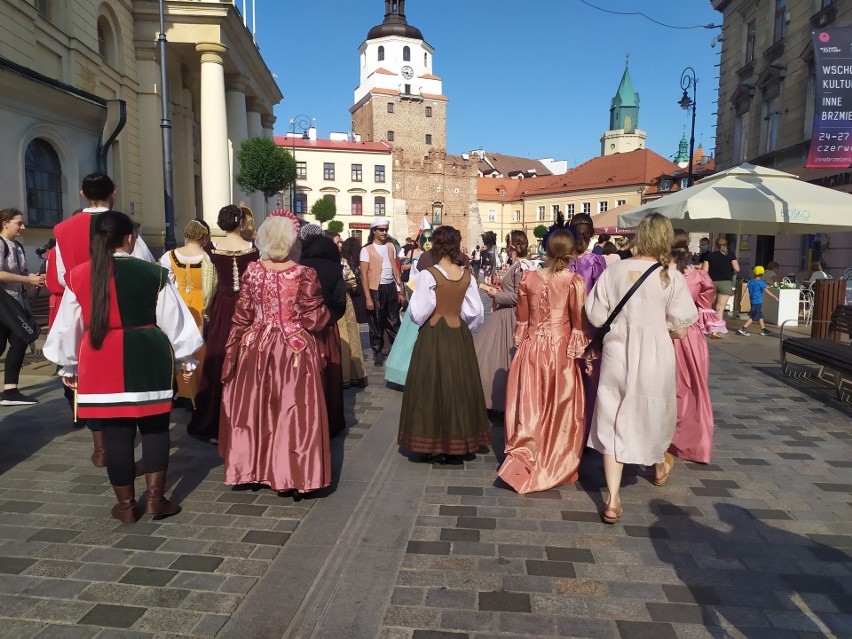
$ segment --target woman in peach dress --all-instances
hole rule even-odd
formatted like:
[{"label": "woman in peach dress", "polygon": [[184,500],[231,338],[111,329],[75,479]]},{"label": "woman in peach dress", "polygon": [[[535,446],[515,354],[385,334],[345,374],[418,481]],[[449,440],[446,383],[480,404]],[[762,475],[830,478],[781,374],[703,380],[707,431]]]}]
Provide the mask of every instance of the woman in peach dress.
[{"label": "woman in peach dress", "polygon": [[582,276],[566,269],[576,249],[570,231],[557,228],[546,237],[547,267],[539,271],[525,271],[519,287],[515,339],[518,349],[510,369],[507,391],[505,420],[506,438],[506,457],[498,473],[499,477],[519,493],[542,491],[576,481],[580,459],[585,443],[585,399],[581,367],[584,350],[588,343],[584,328],[583,309],[586,297],[585,282]]}]

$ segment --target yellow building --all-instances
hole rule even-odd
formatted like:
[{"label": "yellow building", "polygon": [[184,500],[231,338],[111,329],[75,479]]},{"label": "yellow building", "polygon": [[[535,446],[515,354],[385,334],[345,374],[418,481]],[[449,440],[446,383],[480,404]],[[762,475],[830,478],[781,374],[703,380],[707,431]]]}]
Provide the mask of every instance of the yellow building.
[{"label": "yellow building", "polygon": [[[24,236],[30,246],[43,244],[51,235],[53,226],[84,204],[78,194],[82,177],[95,170],[105,171],[117,182],[117,209],[133,214],[153,248],[164,245],[164,197],[161,128],[160,62],[158,49],[159,15],[157,0],[115,1],[85,0],[0,0],[0,134],[5,152],[0,160],[0,207],[14,206],[25,212],[30,231]],[[227,203],[244,201],[261,211],[263,196],[242,194],[234,181],[233,151],[249,135],[272,136],[272,108],[283,97],[259,51],[246,20],[233,3],[213,0],[167,0],[165,4],[173,147],[176,236],[189,219],[201,215],[214,227],[219,208]]]},{"label": "yellow building", "polygon": [[404,224],[394,224],[394,206],[392,193],[393,175],[392,146],[385,142],[360,142],[332,139],[316,139],[316,129],[310,128],[306,140],[299,134],[292,136],[275,136],[277,145],[287,148],[295,157],[297,169],[295,192],[290,203],[291,194],[285,191],[283,205],[309,220],[315,221],[309,210],[321,197],[335,201],[337,213],[334,219],[344,223],[344,237],[354,236],[366,240],[370,224],[375,216],[388,217],[391,221],[390,234],[402,240],[408,231]]}]

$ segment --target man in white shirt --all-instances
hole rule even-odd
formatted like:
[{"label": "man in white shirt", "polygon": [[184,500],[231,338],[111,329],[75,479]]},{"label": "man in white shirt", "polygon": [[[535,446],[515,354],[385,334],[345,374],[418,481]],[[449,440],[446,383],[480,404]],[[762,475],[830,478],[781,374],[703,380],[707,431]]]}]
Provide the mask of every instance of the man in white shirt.
[{"label": "man in white shirt", "polygon": [[370,342],[374,355],[374,365],[381,366],[383,362],[382,350],[384,345],[384,333],[387,332],[391,345],[395,339],[400,326],[400,306],[404,301],[401,276],[397,260],[394,245],[388,241],[389,220],[385,218],[376,218],[371,225],[370,230],[372,242],[363,247],[360,253],[362,288],[367,294],[365,298],[370,336]]}]

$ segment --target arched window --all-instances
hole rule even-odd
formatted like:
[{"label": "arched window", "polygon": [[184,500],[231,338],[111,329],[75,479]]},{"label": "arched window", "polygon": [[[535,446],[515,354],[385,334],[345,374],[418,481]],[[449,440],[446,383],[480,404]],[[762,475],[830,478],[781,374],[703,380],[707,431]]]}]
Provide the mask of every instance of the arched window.
[{"label": "arched window", "polygon": [[428,69],[428,53],[424,53],[424,67],[427,67]]},{"label": "arched window", "polygon": [[106,62],[115,66],[116,58],[116,49],[114,32],[109,20],[104,15],[98,16],[97,25],[98,51],[101,58]]},{"label": "arched window", "polygon": [[411,59],[411,52],[410,47],[406,46],[403,49],[403,61],[410,61]]},{"label": "arched window", "polygon": [[49,228],[62,221],[62,176],[59,158],[53,147],[44,139],[36,138],[28,145],[25,155],[25,164],[27,203],[27,226]]},{"label": "arched window", "polygon": [[378,61],[383,61],[385,58],[385,50],[383,46],[379,46],[378,51]]}]

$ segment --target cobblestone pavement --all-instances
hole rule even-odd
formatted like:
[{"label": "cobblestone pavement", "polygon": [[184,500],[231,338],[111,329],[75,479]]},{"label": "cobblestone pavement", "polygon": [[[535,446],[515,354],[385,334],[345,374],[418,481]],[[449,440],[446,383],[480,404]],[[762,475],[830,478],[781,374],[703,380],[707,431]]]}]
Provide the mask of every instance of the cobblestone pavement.
[{"label": "cobblestone pavement", "polygon": [[[184,436],[185,413],[177,411],[170,481],[185,511],[170,520],[121,525],[108,517],[113,498],[104,471],[90,466],[88,432],[72,432],[58,386],[28,368],[43,402],[38,407],[0,410],[0,638],[166,639],[170,637],[396,639],[484,639],[492,637],[715,638],[781,639],[852,636],[852,409],[835,401],[827,384],[786,380],[778,371],[776,338],[730,336],[711,345],[712,389],[717,427],[712,465],[678,464],[665,487],[652,486],[644,470],[626,472],[623,496],[625,514],[620,524],[605,527],[599,519],[604,481],[599,455],[587,454],[577,485],[521,497],[496,482],[497,457],[492,451],[456,467],[411,463],[397,452],[395,437],[401,395],[382,386],[381,371],[371,367],[371,387],[346,391],[352,426],[344,440],[335,440],[335,485],[323,498],[296,503],[269,492],[233,493],[221,484],[221,470],[214,449]],[[502,451],[502,424],[496,422],[493,450]]]}]

